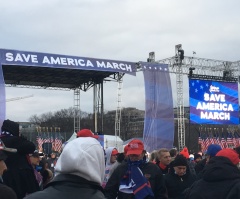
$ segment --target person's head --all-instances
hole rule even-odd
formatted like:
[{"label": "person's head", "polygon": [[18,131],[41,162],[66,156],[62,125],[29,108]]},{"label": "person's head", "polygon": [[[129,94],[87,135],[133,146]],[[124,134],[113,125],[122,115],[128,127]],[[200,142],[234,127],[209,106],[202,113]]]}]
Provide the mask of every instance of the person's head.
[{"label": "person's head", "polygon": [[56,158],[56,152],[52,152],[51,154],[51,158],[54,159]]},{"label": "person's head", "polygon": [[233,164],[237,166],[238,165],[240,161],[239,162],[239,157],[238,153],[234,150],[229,148],[227,148],[220,150],[216,155],[216,156],[220,156],[228,158]]},{"label": "person's head", "polygon": [[105,154],[106,160],[106,165],[111,165],[116,162],[118,153],[119,153],[117,149],[114,147],[109,147],[105,150],[106,156]]},{"label": "person's head", "polygon": [[194,161],[197,163],[202,160],[202,156],[200,154],[196,153],[194,155]]},{"label": "person's head", "polygon": [[88,129],[83,129],[77,132],[77,138],[82,137],[91,137],[97,139],[100,137],[98,135],[94,135],[92,131]]},{"label": "person's head", "polygon": [[172,165],[174,169],[176,175],[181,176],[185,175],[186,173],[188,162],[187,164],[187,159],[182,155],[177,155],[172,163]]},{"label": "person's head", "polygon": [[74,175],[79,176],[89,181],[99,183],[97,184],[101,185],[103,181],[105,168],[104,153],[100,144],[96,139],[89,137],[79,139],[75,139],[68,143],[64,148],[56,164],[55,171],[57,176],[60,174],[70,174]]},{"label": "person's head", "polygon": [[29,154],[31,164],[34,166],[35,166],[39,165],[40,161],[40,157],[38,152],[36,151],[35,150],[33,154]]},{"label": "person's head", "polygon": [[1,177],[6,170],[7,170],[7,165],[6,167],[5,161],[7,157],[5,153],[1,150],[0,151],[0,175]]},{"label": "person's head", "polygon": [[174,158],[177,156],[178,152],[176,148],[172,148],[169,152],[171,157]]},{"label": "person's head", "polygon": [[210,158],[214,157],[218,152],[222,149],[220,145],[216,144],[210,144],[207,149],[206,153],[205,154],[206,158],[206,162],[209,162]]},{"label": "person's head", "polygon": [[114,148],[111,153],[110,163],[115,163],[117,159],[118,154],[119,154],[117,149],[115,148]]},{"label": "person's head", "polygon": [[142,160],[145,155],[144,146],[143,142],[137,139],[133,139],[132,141],[128,143],[127,156],[129,157],[130,161],[137,161]]},{"label": "person's head", "polygon": [[157,153],[157,157],[161,164],[165,165],[165,166],[169,165],[171,161],[171,157],[168,149],[164,148],[161,148]]},{"label": "person's head", "polygon": [[19,124],[13,121],[9,120],[4,120],[3,124],[2,125],[1,130],[2,132],[6,132],[12,134],[14,136],[19,136],[20,134],[19,128]]},{"label": "person's head", "polygon": [[155,150],[151,152],[150,155],[149,161],[152,162],[156,162],[157,156],[157,151]]}]

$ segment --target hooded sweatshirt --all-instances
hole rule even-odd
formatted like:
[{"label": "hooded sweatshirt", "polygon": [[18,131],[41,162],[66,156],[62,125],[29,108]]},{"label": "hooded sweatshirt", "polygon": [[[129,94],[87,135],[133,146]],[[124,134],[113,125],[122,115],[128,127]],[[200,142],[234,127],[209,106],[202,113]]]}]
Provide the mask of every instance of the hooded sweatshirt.
[{"label": "hooded sweatshirt", "polygon": [[58,160],[55,169],[56,175],[63,174],[70,174],[79,176],[89,181],[95,182],[101,185],[103,180],[104,168],[104,155],[103,150],[100,144],[96,139],[88,137],[83,137],[74,140],[70,142],[65,146],[63,151]]},{"label": "hooded sweatshirt", "polygon": [[114,164],[115,163],[111,163],[110,161],[111,159],[111,155],[114,148],[115,150],[115,147],[108,147],[106,150],[106,163],[104,177],[103,185],[102,183],[103,188],[105,187],[107,182],[110,177],[110,172]]}]

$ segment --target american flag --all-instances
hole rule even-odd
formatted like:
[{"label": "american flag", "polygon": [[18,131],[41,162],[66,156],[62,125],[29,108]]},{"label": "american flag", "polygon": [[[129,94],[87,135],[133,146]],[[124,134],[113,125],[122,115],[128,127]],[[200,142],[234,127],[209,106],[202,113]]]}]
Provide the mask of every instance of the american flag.
[{"label": "american flag", "polygon": [[205,140],[205,144],[206,150],[208,147],[211,143],[210,138],[209,140],[209,135],[207,133],[207,136]]},{"label": "american flag", "polygon": [[[216,144],[220,145],[221,147],[221,141],[218,133],[216,133]],[[223,147],[222,146],[222,148],[223,148]]]},{"label": "american flag", "polygon": [[221,145],[222,149],[227,148],[227,143],[225,138],[222,132],[221,141]]},{"label": "american flag", "polygon": [[215,139],[211,133],[209,135],[210,144],[215,144]]},{"label": "american flag", "polygon": [[236,133],[233,133],[233,143],[234,147],[237,147],[238,145],[238,139]]},{"label": "american flag", "polygon": [[41,136],[37,136],[36,140],[38,145],[38,151],[43,151],[42,144],[44,143],[42,137]]},{"label": "american flag", "polygon": [[62,140],[61,136],[56,136],[58,137],[55,137],[54,147],[54,151],[56,151],[60,152],[62,147]]},{"label": "american flag", "polygon": [[231,133],[228,133],[227,138],[227,144],[229,148],[233,146],[233,138]]},{"label": "american flag", "polygon": [[202,146],[202,151],[205,152],[206,151],[208,146],[207,143],[206,135],[205,134],[203,139]]},{"label": "american flag", "polygon": [[237,142],[237,146],[236,147],[240,146],[240,137],[238,133],[236,131],[235,134]]}]

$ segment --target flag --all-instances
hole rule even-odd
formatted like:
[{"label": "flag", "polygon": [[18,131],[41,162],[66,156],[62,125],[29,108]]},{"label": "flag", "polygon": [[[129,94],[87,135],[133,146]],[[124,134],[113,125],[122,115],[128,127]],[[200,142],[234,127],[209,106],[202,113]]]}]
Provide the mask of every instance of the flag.
[{"label": "flag", "polygon": [[206,134],[205,133],[203,137],[202,148],[202,152],[205,152],[207,149]]},{"label": "flag", "polygon": [[60,152],[62,148],[62,138],[60,134],[60,133],[55,137],[54,146],[54,150]]},{"label": "flag", "polygon": [[212,143],[211,142],[209,138],[209,135],[210,134],[206,133],[205,146],[207,150],[208,146]]},{"label": "flag", "polygon": [[215,139],[212,133],[209,134],[209,139],[211,144],[215,144]]},{"label": "flag", "polygon": [[233,143],[234,147],[237,147],[238,145],[238,140],[237,135],[234,131],[233,136]]},{"label": "flag", "polygon": [[198,143],[200,146],[201,151],[203,151],[203,140],[201,136],[201,133],[199,131]]},{"label": "flag", "polygon": [[39,137],[38,135],[36,139],[38,146],[38,151],[43,151],[42,145],[43,143],[43,139],[39,134]]},{"label": "flag", "polygon": [[232,134],[228,132],[227,137],[227,144],[228,148],[232,148],[233,146],[233,139]]},{"label": "flag", "polygon": [[225,138],[222,132],[221,141],[221,145],[222,149],[227,148],[227,143]]},{"label": "flag", "polygon": [[[221,147],[221,141],[218,133],[216,133],[216,144],[220,145]],[[221,148],[223,148],[222,146]]]}]

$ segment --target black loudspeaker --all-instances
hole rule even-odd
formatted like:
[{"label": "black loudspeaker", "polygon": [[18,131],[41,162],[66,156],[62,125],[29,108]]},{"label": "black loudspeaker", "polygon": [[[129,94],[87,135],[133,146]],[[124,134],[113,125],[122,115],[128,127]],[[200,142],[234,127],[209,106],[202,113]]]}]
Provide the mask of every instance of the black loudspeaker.
[{"label": "black loudspeaker", "polygon": [[52,153],[52,143],[43,143],[42,146],[44,154],[48,154],[48,155]]}]

